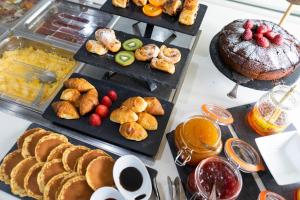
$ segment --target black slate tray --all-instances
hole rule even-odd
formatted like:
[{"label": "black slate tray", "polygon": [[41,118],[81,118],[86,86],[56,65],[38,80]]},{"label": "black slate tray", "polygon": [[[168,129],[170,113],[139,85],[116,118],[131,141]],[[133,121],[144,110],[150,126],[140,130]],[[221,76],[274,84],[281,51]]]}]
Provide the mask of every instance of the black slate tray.
[{"label": "black slate tray", "polygon": [[[165,116],[157,116],[156,118],[158,122],[158,131],[148,131],[148,138],[140,142],[128,140],[121,136],[119,132],[119,124],[110,121],[109,118],[105,119],[100,127],[94,127],[88,124],[89,114],[84,116],[77,120],[71,120],[61,119],[57,117],[50,104],[45,111],[43,115],[44,118],[62,126],[78,131],[82,133],[93,137],[128,149],[153,157],[155,156],[158,150],[168,122],[170,116],[173,108],[173,103],[160,99],[161,104],[165,110]],[[110,89],[114,89],[118,94],[118,100],[111,105],[110,112],[117,108],[121,105],[123,101],[130,97],[137,96],[143,96],[141,97],[151,96],[151,94],[144,93],[140,92],[106,81],[102,80],[98,80],[88,77],[77,74],[74,74],[70,77],[80,77],[84,78],[94,85],[97,89],[100,94],[100,100]],[[53,101],[58,101],[62,91],[66,88],[62,88]]]},{"label": "black slate tray", "polygon": [[[267,91],[271,89],[275,86],[279,84],[292,85],[297,81],[300,75],[300,67],[298,67],[293,73],[288,76],[281,79],[272,81],[256,80],[250,80],[250,81],[246,83],[242,83],[241,85],[246,87],[264,91]],[[221,73],[234,82],[239,82],[234,77],[232,72],[237,73],[233,70],[225,63],[220,55],[219,50],[219,43],[218,41],[219,37],[219,33],[215,35],[211,41],[210,46],[210,55],[213,62],[216,67]],[[242,76],[243,78],[243,75],[239,75]]]},{"label": "black slate tray", "polygon": [[[114,57],[115,53],[109,52],[108,54],[101,56],[91,53],[86,50],[85,44],[81,46],[81,47],[74,56],[76,60],[98,67],[104,68],[110,71],[117,72],[123,74],[143,80],[149,81],[153,81],[159,84],[166,85],[172,88],[176,88],[180,79],[183,69],[186,65],[187,60],[190,51],[188,49],[179,47],[172,45],[166,45],[169,47],[173,47],[179,49],[181,53],[181,60],[176,65],[176,70],[174,74],[170,74],[153,69],[150,68],[149,62],[144,62],[135,60],[134,63],[127,67],[123,67],[114,61]],[[151,39],[143,38],[129,34],[119,31],[115,31],[117,38],[122,42],[128,39],[137,38],[141,40],[145,44],[156,44],[159,48],[163,43],[152,40]],[[94,31],[88,39],[95,39]]]},{"label": "black slate tray", "polygon": [[207,9],[207,5],[200,4],[200,5],[196,19],[194,24],[190,26],[184,25],[179,23],[178,20],[179,16],[170,16],[164,13],[159,16],[155,17],[150,17],[145,15],[142,10],[142,7],[139,7],[130,2],[128,7],[126,8],[119,8],[112,5],[112,2],[113,1],[109,0],[101,7],[101,11],[121,16],[132,19],[149,24],[161,27],[179,32],[190,35],[195,36],[199,30],[200,27],[205,15]]},{"label": "black slate tray", "polygon": [[[232,126],[240,139],[245,141],[253,147],[259,152],[259,151],[255,142],[255,138],[260,137],[256,133],[252,131],[246,121],[246,115],[253,104],[248,104],[240,106],[231,108],[228,109],[232,114],[235,121]],[[271,174],[266,165],[265,164],[266,170],[262,172],[258,172],[258,174],[265,186],[266,186],[267,190],[275,192],[283,196],[288,200],[293,200],[293,193],[296,188],[300,187],[300,183],[296,184],[283,186],[279,186],[275,181]],[[245,173],[241,172],[243,179],[243,187],[238,200],[256,200],[260,192],[258,187],[252,175]],[[189,199],[192,195],[187,189],[186,185],[188,176],[195,168],[188,166],[182,167],[176,166],[187,198]],[[172,132],[167,134],[167,138],[174,160],[177,153],[177,149],[174,142],[174,132]],[[225,126],[221,126],[223,144],[228,139],[232,137],[229,129]],[[296,130],[294,126],[290,125],[286,131],[291,131]],[[224,156],[223,151],[220,156]]]},{"label": "black slate tray", "polygon": [[[98,147],[93,146],[89,144],[73,138],[71,137],[65,136],[68,138],[69,142],[75,145],[82,145],[87,147],[91,149],[97,149]],[[0,190],[1,190],[14,196],[20,198],[19,196],[15,195],[11,192],[10,186],[1,181],[0,182]],[[27,130],[30,129],[40,127],[38,128],[43,128],[43,129],[55,132],[51,129],[45,127],[35,123],[32,123],[27,129]],[[147,169],[151,178],[151,182],[153,179],[153,178],[157,176],[157,171],[154,169],[147,167]],[[4,157],[8,154],[17,149],[17,143],[15,143],[12,147],[7,153]],[[111,153],[109,152],[107,152],[108,154],[112,156],[115,160],[119,158],[119,156]],[[24,197],[21,199],[28,200],[33,200],[33,198],[29,197]],[[1,164],[3,160],[2,158],[1,162]],[[152,183],[153,185],[153,182]]]}]

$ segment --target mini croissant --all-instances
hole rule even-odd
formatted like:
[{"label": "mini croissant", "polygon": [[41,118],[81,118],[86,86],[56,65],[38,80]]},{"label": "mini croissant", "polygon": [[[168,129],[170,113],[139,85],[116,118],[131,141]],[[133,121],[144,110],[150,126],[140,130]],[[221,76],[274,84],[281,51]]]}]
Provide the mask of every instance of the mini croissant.
[{"label": "mini croissant", "polygon": [[138,120],[138,115],[130,109],[124,106],[120,106],[122,107],[116,109],[113,111],[112,112],[110,116],[110,120],[114,122],[122,124],[128,122],[133,122]]},{"label": "mini croissant", "polygon": [[99,104],[98,95],[98,93],[96,89],[95,88],[90,90],[89,91],[81,96],[79,102],[79,111],[82,116],[90,112],[93,108]]},{"label": "mini croissant", "polygon": [[76,89],[80,92],[86,92],[92,89],[94,89],[94,86],[91,84],[86,80],[82,78],[71,78],[69,79],[64,82],[64,86],[67,88]]},{"label": "mini croissant", "polygon": [[133,97],[129,98],[125,101],[123,102],[122,106],[124,106],[130,109],[135,112],[143,112],[147,107],[147,103],[142,97],[138,96],[137,97]]},{"label": "mini croissant", "polygon": [[120,126],[119,131],[122,136],[129,140],[140,141],[141,141],[147,138],[148,136],[148,134],[146,130],[139,124],[135,122],[127,122],[129,123],[125,123]]},{"label": "mini croissant", "polygon": [[60,97],[61,100],[70,101],[72,103],[74,103],[78,101],[80,97],[81,94],[80,93],[77,89],[65,89],[62,93]]},{"label": "mini croissant", "polygon": [[53,109],[56,113],[58,117],[65,119],[79,119],[80,117],[75,107],[70,102],[66,101],[58,101],[51,104]]},{"label": "mini croissant", "polygon": [[138,116],[139,118],[137,122],[138,123],[143,126],[146,130],[148,130],[152,131],[157,130],[158,126],[158,123],[156,119],[153,115],[150,114],[145,112],[140,112],[142,113],[138,113]]},{"label": "mini croissant", "polygon": [[164,115],[165,112],[159,100],[155,97],[146,97],[144,98],[148,105],[146,109],[146,112],[153,115]]}]

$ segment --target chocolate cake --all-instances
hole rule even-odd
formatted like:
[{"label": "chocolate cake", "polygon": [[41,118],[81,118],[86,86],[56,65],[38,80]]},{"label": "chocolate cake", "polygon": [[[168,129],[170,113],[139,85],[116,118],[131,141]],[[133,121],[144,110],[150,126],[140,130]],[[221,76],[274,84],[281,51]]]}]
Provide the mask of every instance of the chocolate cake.
[{"label": "chocolate cake", "polygon": [[260,80],[276,80],[286,76],[293,72],[296,68],[300,66],[300,42],[281,27],[274,23],[263,20],[236,20],[224,27],[219,36],[219,48],[220,54],[226,64],[227,64],[233,69],[243,75],[250,78]]}]

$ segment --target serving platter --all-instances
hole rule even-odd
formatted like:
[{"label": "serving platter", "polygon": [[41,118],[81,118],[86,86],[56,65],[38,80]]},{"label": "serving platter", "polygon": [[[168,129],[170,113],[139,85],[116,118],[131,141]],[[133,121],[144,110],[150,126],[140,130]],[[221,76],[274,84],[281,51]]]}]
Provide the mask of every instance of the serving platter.
[{"label": "serving platter", "polygon": [[[105,141],[127,149],[135,151],[143,154],[149,156],[154,157],[158,150],[168,122],[170,116],[173,108],[173,103],[160,99],[159,99],[165,111],[165,115],[156,117],[158,122],[158,129],[155,131],[148,131],[148,138],[140,142],[128,140],[121,136],[119,132],[119,124],[110,121],[109,118],[105,119],[100,127],[95,127],[88,124],[89,116],[88,114],[84,116],[77,120],[69,120],[58,118],[52,108],[50,104],[45,111],[43,115],[44,118],[54,123],[74,130],[93,137],[97,139]],[[144,97],[152,95],[148,93],[144,93],[115,84],[114,83],[102,80],[98,80],[88,77],[77,74],[74,74],[70,77],[80,77],[85,79],[95,86],[100,94],[100,98],[105,95],[108,91],[112,89],[116,91],[118,95],[118,100],[111,105],[110,111],[120,107],[123,101],[130,97],[139,96]],[[64,89],[63,87],[52,102],[58,101],[61,94]]]},{"label": "serving platter", "polygon": [[219,71],[224,75],[231,80],[236,83],[240,83],[240,85],[250,88],[265,91],[267,91],[271,89],[275,86],[279,84],[289,85],[293,85],[298,79],[300,75],[300,67],[294,70],[294,72],[288,76],[278,80],[267,81],[263,80],[253,80],[249,79],[249,81],[243,81],[248,78],[242,75],[238,74],[240,76],[236,76],[232,74],[237,73],[229,67],[223,60],[219,52],[219,37],[220,33],[219,33],[215,35],[211,41],[209,49],[211,58],[214,64]]},{"label": "serving platter", "polygon": [[[76,139],[65,135],[68,138],[69,142],[75,145],[82,145],[87,147],[91,149],[99,149],[99,148],[82,141]],[[11,191],[10,186],[1,181],[0,182],[0,190],[1,190],[14,196],[19,198],[19,196],[14,195]],[[34,123],[32,123],[26,130],[34,128],[42,128],[46,130],[55,132],[55,130],[50,129],[41,125]],[[152,182],[153,178],[157,176],[157,171],[154,169],[147,167],[148,172],[151,178],[151,180]],[[12,147],[7,153],[4,157],[8,154],[16,150],[17,148],[17,143],[15,143]],[[118,155],[107,152],[110,156],[116,160],[120,157]],[[28,197],[24,197],[21,199],[28,200],[33,200],[33,198]],[[2,164],[2,159],[1,162]],[[62,134],[61,132],[60,134]],[[153,182],[152,183],[153,185]]]},{"label": "serving platter", "polygon": [[[183,71],[186,66],[188,56],[190,52],[188,49],[179,47],[172,45],[167,45],[167,47],[176,48],[180,50],[181,54],[181,59],[175,66],[176,70],[174,74],[170,74],[153,69],[152,70],[148,62],[136,61],[128,67],[123,67],[117,63],[116,63],[114,58],[115,54],[110,52],[108,54],[101,56],[88,52],[84,43],[74,56],[75,60],[89,64],[93,66],[107,69],[109,71],[125,74],[129,76],[134,77],[141,80],[149,81],[153,81],[157,83],[162,85],[166,85],[172,88],[176,88],[178,84]],[[137,38],[143,42],[143,44],[156,44],[159,48],[163,43],[149,39],[140,37],[123,32],[119,31],[115,31],[116,37],[122,42],[128,39]],[[95,40],[95,34],[96,29],[87,40]]]},{"label": "serving platter", "polygon": [[172,30],[186,34],[194,36],[197,34],[204,18],[207,9],[207,5],[200,4],[197,16],[194,24],[190,26],[184,25],[179,23],[178,20],[178,16],[170,16],[164,13],[159,16],[155,17],[149,17],[144,14],[142,10],[142,7],[139,7],[133,4],[134,3],[129,3],[128,7],[126,8],[119,8],[112,5],[112,1],[108,0],[101,8],[100,10],[109,13],[136,20],[142,22],[144,22],[148,24],[157,26]]}]

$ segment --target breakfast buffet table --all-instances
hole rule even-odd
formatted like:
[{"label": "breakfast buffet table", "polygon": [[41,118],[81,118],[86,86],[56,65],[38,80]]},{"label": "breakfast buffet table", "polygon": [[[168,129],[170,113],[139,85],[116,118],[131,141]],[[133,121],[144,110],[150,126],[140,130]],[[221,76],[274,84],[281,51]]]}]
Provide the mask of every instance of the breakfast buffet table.
[{"label": "breakfast buffet table", "polygon": [[[265,92],[239,86],[236,99],[228,98],[227,94],[236,84],[220,73],[213,63],[210,56],[209,49],[210,43],[215,34],[221,30],[223,26],[236,19],[244,18],[263,19],[269,20],[277,23],[283,14],[273,11],[244,5],[230,1],[210,0],[201,0],[201,4],[209,6],[207,10],[199,31],[196,36],[192,37],[175,31],[176,37],[172,39],[171,44],[189,49],[194,54],[188,60],[189,64],[185,72],[185,76],[179,81],[180,83],[176,89],[165,89],[165,85],[153,90],[153,94],[163,99],[168,100],[174,103],[174,108],[166,126],[165,135],[175,129],[177,125],[191,116],[196,115],[201,113],[201,105],[205,103],[220,105],[224,107],[229,108],[256,102]],[[169,195],[169,189],[167,181],[167,175],[173,180],[178,174],[170,148],[167,139],[164,135],[157,154],[153,159],[149,157],[99,140],[95,140],[91,137],[79,133],[53,124],[42,117],[40,112],[34,112],[29,109],[25,109],[10,102],[4,101],[0,101],[0,119],[1,123],[0,148],[0,158],[3,158],[20,135],[32,122],[46,126],[66,135],[89,143],[109,152],[122,156],[122,155],[131,154],[138,156],[146,165],[158,171],[156,179],[161,199],[166,200],[171,199]],[[111,81],[121,84],[130,84],[137,90],[141,90],[147,93],[151,87],[156,87],[155,83],[147,82],[146,86],[141,86],[130,81],[123,83],[119,74],[113,76],[106,70],[83,64],[77,70],[78,73],[90,76],[94,78],[98,78],[104,75]],[[137,34],[131,26],[137,22],[127,18],[114,16],[114,18],[108,26],[116,30],[123,31],[127,33]],[[290,16],[284,27],[293,35],[300,40],[300,17]],[[162,28],[154,27],[152,34],[151,39],[159,41],[163,41],[168,37],[174,33]],[[269,187],[263,183],[258,176],[254,174],[255,185],[247,185],[248,188],[256,187],[260,190],[264,190]],[[0,199],[11,200],[18,198],[0,190]],[[294,119],[293,124],[299,131],[300,127],[300,117]],[[79,46],[74,47],[65,45],[65,48],[76,52]],[[185,199],[186,195],[181,187],[180,199]],[[144,24],[138,24],[140,30],[147,29]],[[24,31],[25,27],[23,27],[15,32]],[[257,196],[250,196],[249,199],[257,199]],[[150,199],[156,199],[153,193]],[[96,2],[100,6],[103,2]]]}]

